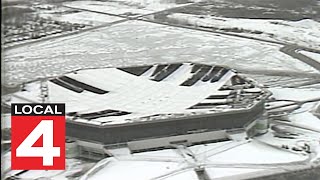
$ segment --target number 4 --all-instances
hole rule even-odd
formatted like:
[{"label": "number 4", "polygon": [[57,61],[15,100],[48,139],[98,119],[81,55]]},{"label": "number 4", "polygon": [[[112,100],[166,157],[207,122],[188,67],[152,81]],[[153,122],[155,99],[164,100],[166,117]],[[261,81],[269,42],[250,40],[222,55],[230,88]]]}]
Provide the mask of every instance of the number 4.
[{"label": "number 4", "polygon": [[[16,150],[16,156],[19,157],[42,157],[43,159],[43,165],[46,166],[53,166],[53,157],[59,157],[60,155],[60,147],[53,147],[53,120],[42,120],[36,127],[19,146]],[[42,134],[43,136],[43,147],[32,147],[35,142],[41,137]]]}]

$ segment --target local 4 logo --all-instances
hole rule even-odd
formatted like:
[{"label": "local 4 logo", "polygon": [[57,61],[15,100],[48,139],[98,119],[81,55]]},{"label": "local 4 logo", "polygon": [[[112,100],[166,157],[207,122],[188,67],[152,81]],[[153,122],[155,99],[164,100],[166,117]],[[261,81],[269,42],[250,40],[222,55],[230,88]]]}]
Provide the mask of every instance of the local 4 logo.
[{"label": "local 4 logo", "polygon": [[12,104],[11,109],[11,168],[14,170],[65,170],[65,104]]}]

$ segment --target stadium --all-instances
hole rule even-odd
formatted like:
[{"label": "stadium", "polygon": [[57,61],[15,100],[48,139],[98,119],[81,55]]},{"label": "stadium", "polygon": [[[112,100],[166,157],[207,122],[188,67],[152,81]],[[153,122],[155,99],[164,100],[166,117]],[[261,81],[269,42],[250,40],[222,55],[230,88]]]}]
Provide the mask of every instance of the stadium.
[{"label": "stadium", "polygon": [[80,156],[98,159],[108,154],[108,149],[121,146],[128,146],[132,153],[165,148],[178,144],[185,144],[190,145],[224,140],[229,138],[228,134],[235,132],[245,132],[249,137],[259,132],[256,127],[259,120],[266,127],[264,101],[271,94],[253,80],[240,75],[234,70],[225,67],[191,63],[176,63],[174,64],[160,64],[130,67],[88,69],[75,71],[56,77],[29,83],[23,85],[21,91],[11,94],[6,103],[65,103],[67,119],[66,132],[68,140],[67,145],[72,144]]}]

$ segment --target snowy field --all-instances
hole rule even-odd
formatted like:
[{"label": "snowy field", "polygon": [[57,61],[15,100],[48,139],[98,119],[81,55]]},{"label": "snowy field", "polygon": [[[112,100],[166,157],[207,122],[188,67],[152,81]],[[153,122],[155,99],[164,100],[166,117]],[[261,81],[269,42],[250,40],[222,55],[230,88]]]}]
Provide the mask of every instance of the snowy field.
[{"label": "snowy field", "polygon": [[7,82],[16,83],[33,80],[42,77],[59,75],[75,69],[92,67],[134,65],[149,64],[169,62],[196,62],[210,64],[225,65],[233,68],[259,70],[271,70],[292,71],[310,73],[318,73],[315,69],[279,51],[280,46],[247,39],[225,36],[204,32],[172,27],[139,21],[130,21],[101,29],[70,36],[37,43],[30,46],[23,46],[8,50],[4,52],[5,66],[5,75]]},{"label": "snowy field", "polygon": [[82,9],[100,12],[105,13],[109,13],[117,15],[134,17],[135,16],[149,14],[154,12],[168,9],[188,4],[192,2],[193,1],[185,1],[184,3],[178,4],[173,1],[161,0],[150,0],[152,1],[146,0],[135,0],[131,1],[127,0],[117,0],[113,1],[76,1],[68,2],[64,3],[64,6],[69,7]]},{"label": "snowy field", "polygon": [[320,48],[320,23],[310,19],[307,19],[294,22],[293,21],[275,20],[252,19],[234,18],[228,18],[209,16],[198,15],[178,13],[173,13],[175,14],[168,15],[168,19],[200,27],[204,27],[220,29],[229,32],[236,31],[240,32],[232,32],[237,34],[239,33],[251,37],[263,38],[268,40],[272,40],[294,44],[298,44],[307,47]]},{"label": "snowy field", "polygon": [[[82,175],[83,173],[87,171],[94,166],[94,162],[89,162],[77,159],[66,159],[66,169],[65,171],[57,170],[52,170],[48,171],[46,170],[35,170],[24,172],[22,177],[20,178],[25,180],[40,179],[44,178],[45,179],[59,180],[76,179],[78,175]],[[4,166],[3,172],[7,172],[6,177],[19,173],[22,170],[15,170],[9,171],[10,167],[11,154],[10,152],[5,154],[2,160],[4,161],[2,165],[4,165]]]},{"label": "snowy field", "polygon": [[320,20],[320,5],[318,0],[295,0],[294,2],[291,0],[254,0],[256,1],[250,0],[233,1],[227,0],[210,0],[208,1],[204,1],[200,3],[175,11],[176,12],[201,15],[210,15],[218,17],[238,18],[251,19],[271,19],[276,20],[297,21],[305,19],[313,19],[319,22]]},{"label": "snowy field", "polygon": [[81,24],[89,25],[93,26],[102,25],[108,23],[117,21],[123,19],[123,18],[96,13],[83,11],[79,11],[81,12],[67,13],[58,14],[50,13],[46,12],[40,13],[40,16],[44,18],[49,18],[53,20],[65,22]]}]

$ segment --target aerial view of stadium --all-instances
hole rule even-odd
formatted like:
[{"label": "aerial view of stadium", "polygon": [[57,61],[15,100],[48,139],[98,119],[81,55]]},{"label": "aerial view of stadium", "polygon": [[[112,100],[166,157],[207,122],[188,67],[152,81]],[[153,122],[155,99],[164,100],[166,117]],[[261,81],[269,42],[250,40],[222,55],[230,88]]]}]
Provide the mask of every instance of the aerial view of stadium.
[{"label": "aerial view of stadium", "polygon": [[[261,179],[272,180],[320,180],[320,3],[316,0],[235,0],[169,0],[38,0],[34,1],[18,0],[3,0],[2,5],[2,69],[1,132],[2,136],[1,173],[2,179],[50,179],[54,180],[67,179],[84,180],[89,179],[138,180],[219,180]],[[12,161],[16,154],[14,146],[12,108],[14,104],[65,104],[65,170],[39,169],[12,169]],[[47,143],[43,134],[42,146]]]}]

